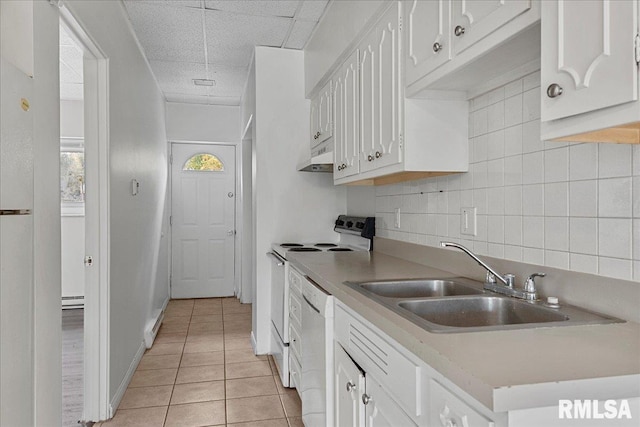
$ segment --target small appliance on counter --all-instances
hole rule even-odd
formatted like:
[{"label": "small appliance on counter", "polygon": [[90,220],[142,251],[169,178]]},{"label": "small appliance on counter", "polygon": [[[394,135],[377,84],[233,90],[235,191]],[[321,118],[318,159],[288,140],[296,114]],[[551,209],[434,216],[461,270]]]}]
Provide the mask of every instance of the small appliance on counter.
[{"label": "small appliance on counter", "polygon": [[292,242],[273,244],[272,250],[266,254],[272,259],[271,282],[272,286],[271,295],[271,313],[272,355],[276,362],[283,386],[290,387],[289,370],[289,264],[287,257],[288,252],[339,252],[370,251],[372,247],[372,239],[375,233],[375,217],[359,217],[344,215],[340,215],[335,222],[334,230],[339,236],[337,243],[328,243],[336,238],[327,238],[327,242],[306,243],[302,242]]}]

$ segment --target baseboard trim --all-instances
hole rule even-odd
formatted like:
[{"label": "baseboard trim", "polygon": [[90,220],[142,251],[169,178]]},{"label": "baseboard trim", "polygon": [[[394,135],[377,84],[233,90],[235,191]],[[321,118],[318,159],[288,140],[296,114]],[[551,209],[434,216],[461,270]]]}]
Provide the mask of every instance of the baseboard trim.
[{"label": "baseboard trim", "polygon": [[139,348],[130,365],[114,396],[111,401],[109,408],[109,419],[113,418],[114,415],[134,374],[143,355],[146,349],[145,343],[146,342],[142,341]]}]

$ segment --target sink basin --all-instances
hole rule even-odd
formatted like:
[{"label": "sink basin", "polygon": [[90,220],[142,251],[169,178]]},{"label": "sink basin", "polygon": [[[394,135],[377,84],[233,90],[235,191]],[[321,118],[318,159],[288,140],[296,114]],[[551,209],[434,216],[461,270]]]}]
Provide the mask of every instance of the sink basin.
[{"label": "sink basin", "polygon": [[417,300],[398,302],[399,307],[412,313],[434,324],[452,327],[475,327],[555,322],[568,321],[569,317],[556,311],[513,299],[494,296],[483,296],[471,298],[449,299]]},{"label": "sink basin", "polygon": [[462,283],[462,279],[420,279],[418,280],[405,280],[383,281],[356,283],[351,283],[361,289],[382,297],[389,298],[425,298],[483,294],[483,289],[471,287],[467,284]]}]

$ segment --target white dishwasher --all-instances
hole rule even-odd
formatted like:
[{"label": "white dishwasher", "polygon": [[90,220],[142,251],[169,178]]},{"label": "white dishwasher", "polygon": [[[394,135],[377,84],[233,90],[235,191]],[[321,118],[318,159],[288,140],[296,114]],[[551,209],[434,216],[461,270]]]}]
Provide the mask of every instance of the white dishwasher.
[{"label": "white dishwasher", "polygon": [[302,333],[301,341],[302,363],[301,386],[302,414],[303,422],[306,427],[326,427],[331,425],[333,421],[333,353],[334,349],[333,336],[334,298],[307,278],[302,282]]}]

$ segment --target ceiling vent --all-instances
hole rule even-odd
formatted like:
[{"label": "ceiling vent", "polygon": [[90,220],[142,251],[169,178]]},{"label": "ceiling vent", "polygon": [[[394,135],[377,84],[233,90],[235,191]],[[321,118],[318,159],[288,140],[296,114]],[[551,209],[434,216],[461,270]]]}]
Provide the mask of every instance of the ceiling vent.
[{"label": "ceiling vent", "polygon": [[216,86],[216,82],[215,80],[207,79],[193,79],[193,83],[198,86],[210,86],[208,87]]}]

